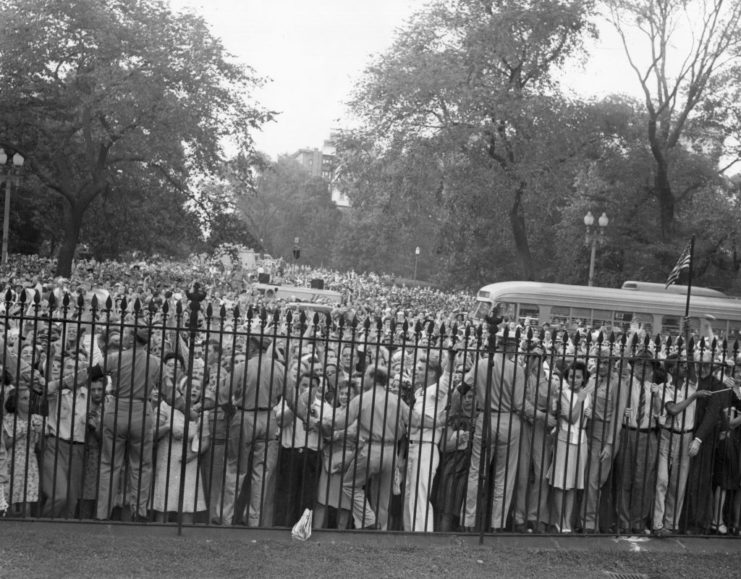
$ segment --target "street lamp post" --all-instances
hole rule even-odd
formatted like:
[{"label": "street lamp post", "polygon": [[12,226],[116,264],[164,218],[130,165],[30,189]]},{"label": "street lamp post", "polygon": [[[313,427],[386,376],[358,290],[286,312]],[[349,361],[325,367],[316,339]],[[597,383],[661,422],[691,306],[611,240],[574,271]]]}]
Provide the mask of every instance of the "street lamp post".
[{"label": "street lamp post", "polygon": [[417,276],[417,272],[418,262],[419,256],[421,251],[419,246],[418,245],[415,249],[414,275],[413,278],[416,282]]},{"label": "street lamp post", "polygon": [[12,164],[8,164],[8,156],[2,148],[0,148],[0,183],[5,182],[6,184],[3,225],[2,242],[2,251],[1,258],[2,264],[7,264],[8,260],[9,225],[10,215],[10,206],[13,184],[19,187],[24,160],[23,156],[16,152],[12,158]]},{"label": "street lamp post", "polygon": [[604,233],[609,223],[609,219],[604,211],[597,221],[599,227],[594,229],[594,224],[595,218],[589,210],[583,220],[586,228],[585,243],[587,246],[591,246],[591,250],[589,271],[588,286],[594,286],[594,275],[596,252],[596,246],[604,244]]}]

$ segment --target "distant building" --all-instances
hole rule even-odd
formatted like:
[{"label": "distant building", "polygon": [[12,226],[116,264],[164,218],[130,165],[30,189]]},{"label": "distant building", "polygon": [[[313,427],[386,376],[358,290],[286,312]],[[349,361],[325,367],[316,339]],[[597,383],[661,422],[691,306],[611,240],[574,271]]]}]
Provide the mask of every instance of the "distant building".
[{"label": "distant building", "polygon": [[328,139],[324,140],[322,150],[315,148],[302,148],[291,156],[302,165],[312,177],[322,177],[328,182],[332,200],[339,208],[345,208],[350,206],[349,200],[345,194],[337,187],[336,182],[337,173],[338,169],[336,157],[336,140],[339,134],[338,130],[332,130]]},{"label": "distant building", "polygon": [[319,149],[313,148],[315,149],[304,148],[296,152],[292,157],[298,161],[309,173],[313,177],[318,177],[322,176],[323,162],[323,154]]}]

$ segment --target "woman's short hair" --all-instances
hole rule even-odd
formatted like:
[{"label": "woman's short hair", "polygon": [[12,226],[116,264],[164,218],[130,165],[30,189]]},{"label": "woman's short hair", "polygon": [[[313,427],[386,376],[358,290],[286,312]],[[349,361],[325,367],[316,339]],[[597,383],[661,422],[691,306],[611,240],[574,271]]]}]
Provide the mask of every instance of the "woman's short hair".
[{"label": "woman's short hair", "polygon": [[17,409],[18,403],[18,396],[21,391],[28,391],[29,389],[24,386],[14,388],[10,389],[7,395],[4,405],[5,411],[9,414],[15,414]]},{"label": "woman's short hair", "polygon": [[183,369],[186,365],[184,357],[180,353],[172,352],[168,352],[163,358],[163,364],[167,364],[171,359],[176,359]]},{"label": "woman's short hair", "polygon": [[564,378],[568,381],[573,371],[581,370],[583,374],[583,378],[585,381],[589,378],[589,374],[586,363],[581,360],[576,360],[566,366],[564,373]]}]

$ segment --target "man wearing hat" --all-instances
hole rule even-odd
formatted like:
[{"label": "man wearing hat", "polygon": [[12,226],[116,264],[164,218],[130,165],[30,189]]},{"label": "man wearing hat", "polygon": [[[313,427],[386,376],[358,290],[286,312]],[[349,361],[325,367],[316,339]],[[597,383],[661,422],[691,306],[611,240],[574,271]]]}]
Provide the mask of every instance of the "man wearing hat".
[{"label": "man wearing hat", "polygon": [[[515,332],[499,332],[496,337],[496,349],[490,359],[482,359],[465,375],[464,382],[474,389],[478,411],[475,427],[466,495],[464,525],[467,530],[473,530],[477,523],[478,498],[480,481],[479,476],[481,466],[487,471],[492,460],[496,464],[493,485],[493,507],[490,521],[481,523],[494,530],[500,530],[505,526],[514,491],[518,463],[521,422],[518,412],[523,408],[525,397],[525,371],[515,363],[519,338]],[[483,441],[484,423],[488,419],[488,439]],[[481,465],[482,453],[489,459]],[[485,505],[481,505],[483,514],[488,511]]]},{"label": "man wearing hat", "polygon": [[640,350],[631,361],[632,371],[627,383],[623,385],[619,416],[623,416],[620,438],[620,447],[615,464],[615,471],[618,478],[617,512],[621,533],[645,533],[651,512],[656,470],[656,460],[658,448],[658,440],[656,432],[657,419],[662,410],[662,396],[658,385],[654,383],[654,374],[658,364],[649,350]]},{"label": "man wearing hat", "polygon": [[146,327],[139,327],[135,330],[124,330],[135,333],[131,348],[108,352],[102,370],[111,375],[111,390],[112,402],[105,407],[102,422],[100,475],[98,487],[97,519],[109,519],[113,506],[111,497],[115,495],[123,467],[124,458],[128,457],[128,480],[124,485],[123,491],[131,510],[131,518],[135,521],[146,521],[152,476],[153,444],[153,418],[150,397],[153,390],[160,387],[162,365],[160,359],[149,351],[150,330]]}]

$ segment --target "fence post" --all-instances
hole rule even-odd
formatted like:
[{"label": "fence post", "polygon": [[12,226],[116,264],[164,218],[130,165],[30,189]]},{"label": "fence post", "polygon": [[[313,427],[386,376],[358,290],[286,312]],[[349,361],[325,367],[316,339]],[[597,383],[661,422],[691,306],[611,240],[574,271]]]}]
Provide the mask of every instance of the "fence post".
[{"label": "fence post", "polygon": [[184,395],[185,399],[183,444],[181,458],[181,466],[178,505],[178,535],[182,535],[183,506],[184,498],[184,489],[186,474],[190,416],[192,381],[192,369],[195,357],[195,341],[198,331],[198,317],[201,307],[201,302],[206,298],[206,292],[197,280],[186,293],[189,303],[190,310],[187,379]]},{"label": "fence post", "polygon": [[[476,519],[479,525],[479,544],[482,545],[484,541],[484,535],[487,526],[488,504],[487,500],[489,483],[490,453],[490,447],[489,440],[491,436],[491,393],[493,365],[493,358],[497,347],[496,330],[494,325],[490,324],[488,330],[487,348],[488,352],[486,382],[481,439],[481,448],[479,460],[479,483],[477,495],[476,514]],[[482,326],[477,329],[479,348],[481,343]],[[509,329],[505,328],[505,341]],[[477,373],[476,378],[480,378]]]}]

